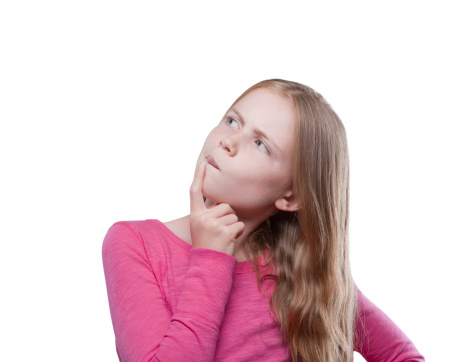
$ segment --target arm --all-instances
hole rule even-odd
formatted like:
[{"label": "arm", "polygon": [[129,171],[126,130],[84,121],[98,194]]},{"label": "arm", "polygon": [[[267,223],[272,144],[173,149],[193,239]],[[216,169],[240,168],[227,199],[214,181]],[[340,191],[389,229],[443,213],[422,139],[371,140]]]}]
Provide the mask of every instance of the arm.
[{"label": "arm", "polygon": [[375,305],[358,290],[357,294],[358,300],[358,310],[359,314],[356,321],[356,331],[358,342],[355,346],[355,351],[359,352],[368,362],[376,362],[380,361],[399,362],[405,361],[416,362],[423,362],[424,358],[418,351],[414,345],[395,323],[381,310]]},{"label": "arm", "polygon": [[160,276],[155,274],[149,261],[141,235],[129,223],[116,223],[109,229],[103,244],[103,262],[111,314],[116,340],[117,352],[121,361],[183,361],[187,360],[200,361],[212,361],[227,300],[232,286],[233,270],[236,264],[236,259],[229,255],[211,250],[195,248],[191,250],[189,265],[176,308],[172,313],[166,302],[161,289]]}]

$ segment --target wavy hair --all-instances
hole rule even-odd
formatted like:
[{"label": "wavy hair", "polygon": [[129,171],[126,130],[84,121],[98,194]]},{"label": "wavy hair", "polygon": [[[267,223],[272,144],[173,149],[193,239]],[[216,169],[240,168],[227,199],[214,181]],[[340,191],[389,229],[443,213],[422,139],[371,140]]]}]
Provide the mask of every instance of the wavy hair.
[{"label": "wavy hair", "polygon": [[[281,212],[271,217],[250,236],[245,248],[255,267],[260,285],[266,279],[273,279],[276,285],[271,298],[271,309],[289,348],[293,361],[352,361],[355,334],[354,327],[356,308],[356,288],[352,277],[349,260],[348,237],[349,190],[349,164],[346,134],[342,122],[322,96],[309,87],[298,83],[279,79],[270,79],[258,83],[248,89],[234,102],[232,106],[252,91],[259,88],[268,88],[292,99],[296,112],[295,150],[294,155],[293,188],[300,207],[297,212]],[[256,259],[262,255],[273,268],[274,274],[260,275]]]}]

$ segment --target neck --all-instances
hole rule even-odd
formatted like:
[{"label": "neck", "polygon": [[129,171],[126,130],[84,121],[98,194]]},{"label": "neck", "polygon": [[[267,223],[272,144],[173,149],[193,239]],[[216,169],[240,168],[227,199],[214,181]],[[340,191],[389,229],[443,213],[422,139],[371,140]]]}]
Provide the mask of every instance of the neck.
[{"label": "neck", "polygon": [[244,231],[240,237],[238,237],[235,243],[234,256],[239,262],[242,261],[248,260],[248,256],[245,251],[245,245],[251,233],[257,229],[261,224],[265,220],[248,220],[240,219],[238,220],[244,223],[245,227]]}]

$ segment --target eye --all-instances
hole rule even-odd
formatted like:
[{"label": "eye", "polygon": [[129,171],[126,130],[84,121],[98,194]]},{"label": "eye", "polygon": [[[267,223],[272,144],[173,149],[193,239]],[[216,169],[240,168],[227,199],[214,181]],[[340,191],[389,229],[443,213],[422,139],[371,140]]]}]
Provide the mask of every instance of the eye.
[{"label": "eye", "polygon": [[238,123],[235,119],[231,118],[229,118],[226,123],[231,127],[236,128],[238,128]]},{"label": "eye", "polygon": [[264,143],[264,142],[258,139],[258,140],[255,141],[255,143],[257,146],[259,148],[264,152],[269,154],[270,153],[268,148]]}]

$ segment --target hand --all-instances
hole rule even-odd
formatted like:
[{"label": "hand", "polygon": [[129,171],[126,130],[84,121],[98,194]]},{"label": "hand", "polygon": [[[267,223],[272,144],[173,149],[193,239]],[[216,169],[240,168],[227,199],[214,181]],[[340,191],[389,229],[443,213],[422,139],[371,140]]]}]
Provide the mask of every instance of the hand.
[{"label": "hand", "polygon": [[217,204],[207,208],[203,199],[203,187],[206,163],[198,164],[190,190],[190,203],[191,207],[190,222],[190,226],[192,246],[210,249],[233,255],[235,246],[235,241],[243,232],[245,227],[243,223],[239,222],[234,210],[227,204]]}]

